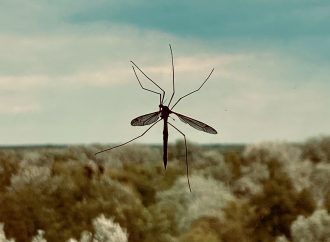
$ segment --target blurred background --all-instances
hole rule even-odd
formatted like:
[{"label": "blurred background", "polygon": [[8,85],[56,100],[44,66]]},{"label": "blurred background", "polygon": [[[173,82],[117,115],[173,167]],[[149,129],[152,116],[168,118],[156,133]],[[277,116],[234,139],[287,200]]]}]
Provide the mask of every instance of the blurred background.
[{"label": "blurred background", "polygon": [[[197,93],[182,101],[174,110],[207,123],[218,130],[219,136],[204,135],[175,120],[175,124],[186,133],[189,139],[202,143],[241,143],[271,140],[304,141],[307,137],[330,133],[329,62],[330,58],[329,37],[329,3],[322,1],[262,1],[258,0],[238,1],[133,1],[44,1],[34,0],[29,2],[13,0],[1,2],[0,18],[0,119],[1,145],[59,143],[63,144],[123,142],[143,132],[145,128],[130,127],[130,121],[135,117],[158,109],[158,96],[140,89],[132,70],[130,60],[134,61],[167,92],[168,102],[171,90],[171,68],[169,43],[173,46],[176,78],[177,98],[197,88],[214,67],[214,74],[204,87]],[[145,143],[161,143],[161,124],[138,141]],[[170,130],[170,142],[182,137],[174,130]],[[148,87],[155,88],[140,74],[141,81]]]}]

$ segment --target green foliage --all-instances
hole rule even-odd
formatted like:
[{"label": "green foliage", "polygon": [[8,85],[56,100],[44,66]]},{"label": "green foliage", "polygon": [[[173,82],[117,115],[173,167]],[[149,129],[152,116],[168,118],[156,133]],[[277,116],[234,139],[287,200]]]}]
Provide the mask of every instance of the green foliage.
[{"label": "green foliage", "polygon": [[303,153],[303,158],[308,159],[316,163],[323,162],[325,162],[330,163],[330,136],[322,136],[320,137],[312,138],[308,140],[305,144],[302,145]]},{"label": "green foliage", "polygon": [[[132,241],[140,241],[144,236],[145,229],[148,227],[149,214],[133,191],[93,169],[85,165],[66,163],[59,164],[55,162],[56,171],[49,178],[47,183],[55,185],[54,187],[46,187],[44,190],[34,186],[26,186],[22,187],[18,190],[8,190],[0,196],[1,205],[0,212],[0,217],[5,223],[5,231],[8,237],[14,237],[18,241],[29,241],[32,236],[36,234],[39,228],[45,231],[45,238],[50,241],[65,241],[72,237],[78,237],[83,230],[87,230],[92,231],[91,221],[101,213],[115,217],[117,222],[128,230]],[[65,170],[62,174],[58,172]]]},{"label": "green foliage", "polygon": [[21,160],[21,154],[17,152],[15,152],[11,150],[0,150],[0,192],[2,192],[5,190],[6,186],[10,185],[10,182],[11,176],[17,172],[20,160]]},{"label": "green foliage", "polygon": [[92,222],[102,214],[107,218],[113,218],[112,222],[127,231],[129,241],[150,242],[191,242],[198,241],[221,242],[227,241],[254,242],[272,242],[281,236],[292,240],[292,226],[302,217],[309,221],[317,204],[330,211],[330,199],[328,195],[329,149],[329,136],[312,139],[301,145],[265,143],[244,148],[226,149],[213,146],[209,147],[188,143],[188,156],[192,193],[189,192],[186,177],[184,142],[179,141],[169,147],[169,155],[168,168],[164,170],[160,147],[152,147],[140,145],[132,145],[111,151],[95,157],[93,153],[106,147],[101,145],[83,146],[71,146],[67,148],[51,148],[15,150],[0,150],[0,224],[4,225],[5,238],[15,238],[17,242],[30,241],[41,230],[46,241],[66,241],[71,238],[80,238],[83,231],[96,232]]},{"label": "green foliage", "polygon": [[229,152],[225,152],[224,155],[225,162],[230,166],[232,174],[233,174],[233,179],[236,179],[241,176],[241,173],[240,166],[244,164],[244,160],[243,160],[240,152],[236,151],[227,151]]},{"label": "green foliage", "polygon": [[251,242],[255,240],[250,236],[253,229],[249,225],[249,221],[254,215],[254,208],[250,206],[247,200],[237,200],[228,204],[228,205],[224,211],[226,215],[224,220],[221,222],[221,226],[219,226],[217,230],[219,238],[221,238],[221,241],[230,241]]},{"label": "green foliage", "polygon": [[191,226],[190,230],[179,237],[179,242],[198,242],[202,241],[213,242],[220,242],[217,231],[222,225],[217,218],[207,217],[202,217],[194,222]]},{"label": "green foliage", "polygon": [[312,215],[308,216],[299,215],[297,219],[293,223],[291,227],[291,236],[293,242],[298,242],[302,241],[307,242],[325,242],[329,241],[330,237],[330,216],[328,212],[323,209],[316,209]]},{"label": "green foliage", "polygon": [[324,203],[324,206],[328,212],[329,214],[330,212],[330,196],[327,196]]},{"label": "green foliage", "polygon": [[306,190],[304,190],[299,193],[294,190],[292,183],[286,173],[283,172],[278,162],[274,161],[270,163],[270,178],[265,182],[263,191],[251,197],[249,205],[255,209],[255,213],[251,217],[248,223],[249,228],[253,228],[250,236],[255,237],[254,241],[260,241],[271,242],[278,236],[283,234],[289,237],[290,235],[290,225],[300,214],[307,215],[312,213],[316,207],[310,193]]}]

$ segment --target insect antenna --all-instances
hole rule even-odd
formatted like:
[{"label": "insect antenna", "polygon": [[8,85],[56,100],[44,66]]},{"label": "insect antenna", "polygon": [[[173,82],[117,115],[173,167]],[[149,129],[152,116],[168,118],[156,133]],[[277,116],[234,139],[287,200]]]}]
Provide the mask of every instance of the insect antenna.
[{"label": "insect antenna", "polygon": [[160,121],[163,119],[160,119],[153,124],[146,130],[140,135],[126,142],[116,146],[109,148],[105,149],[95,153],[95,155],[97,155],[104,152],[109,151],[111,150],[127,144],[141,137],[145,134],[154,126]]},{"label": "insect antenna", "polygon": [[189,188],[190,192],[192,192],[189,178],[189,167],[187,157],[188,152],[187,147],[186,139],[185,134],[173,125],[172,124],[168,122],[169,126],[170,125],[180,133],[183,135],[185,144],[185,155],[186,171],[186,175]]},{"label": "insect antenna", "polygon": [[177,101],[170,109],[171,110],[184,98],[200,90],[202,87],[207,81],[210,77],[214,70],[214,68],[213,68],[210,73],[205,80],[198,89],[195,90],[179,98]]},{"label": "insect antenna", "polygon": [[165,95],[165,91],[155,82],[142,71],[132,60],[131,62],[143,75],[155,85],[162,91],[161,103],[159,104],[163,104],[164,99]]},{"label": "insect antenna", "polygon": [[171,45],[169,44],[171,55],[172,71],[172,78],[173,90],[168,106],[170,106],[170,104],[173,98],[175,93],[175,88],[174,81],[175,77],[174,79],[174,72],[175,74],[174,69],[174,65],[173,54]]}]

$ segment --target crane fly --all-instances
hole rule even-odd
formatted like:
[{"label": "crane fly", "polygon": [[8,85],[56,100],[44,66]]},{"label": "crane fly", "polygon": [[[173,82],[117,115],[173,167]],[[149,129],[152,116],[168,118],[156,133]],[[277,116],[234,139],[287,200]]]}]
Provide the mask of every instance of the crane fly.
[{"label": "crane fly", "polygon": [[[213,134],[217,134],[216,130],[210,126],[200,121],[196,120],[192,118],[178,113],[173,111],[173,108],[184,98],[200,90],[210,77],[214,70],[214,67],[199,88],[186,94],[181,97],[171,106],[170,106],[174,96],[175,92],[175,77],[174,66],[173,53],[171,45],[169,45],[171,54],[172,74],[172,94],[170,99],[168,105],[164,105],[165,92],[159,85],[148,76],[131,60],[133,70],[136,78],[141,88],[149,92],[159,95],[159,100],[160,102],[158,111],[142,115],[135,118],[131,121],[131,126],[141,126],[152,125],[140,135],[126,142],[116,146],[95,153],[95,155],[127,144],[141,137],[146,134],[149,130],[162,120],[164,125],[163,128],[163,159],[164,167],[166,170],[168,158],[167,150],[168,146],[168,125],[169,125],[179,132],[184,137],[185,147],[185,151],[186,173],[188,184],[191,193],[191,188],[189,178],[189,170],[187,156],[188,152],[186,138],[185,134],[172,124],[168,120],[170,114],[174,114],[183,122],[198,130],[208,133]],[[139,70],[144,77],[145,77],[157,87],[161,91],[155,91],[144,87],[141,82],[136,72],[136,68]]]}]

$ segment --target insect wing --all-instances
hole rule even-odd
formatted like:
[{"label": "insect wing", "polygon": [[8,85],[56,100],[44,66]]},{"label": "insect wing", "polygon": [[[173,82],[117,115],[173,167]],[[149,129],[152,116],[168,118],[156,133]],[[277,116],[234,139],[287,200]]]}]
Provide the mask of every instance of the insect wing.
[{"label": "insect wing", "polygon": [[173,113],[177,115],[182,122],[186,123],[194,128],[198,130],[212,134],[217,134],[217,131],[215,129],[204,123],[186,116],[173,112]]},{"label": "insect wing", "polygon": [[140,126],[149,125],[155,122],[159,119],[160,113],[158,110],[157,112],[155,112],[143,115],[136,118],[131,121],[131,125],[134,126]]}]

